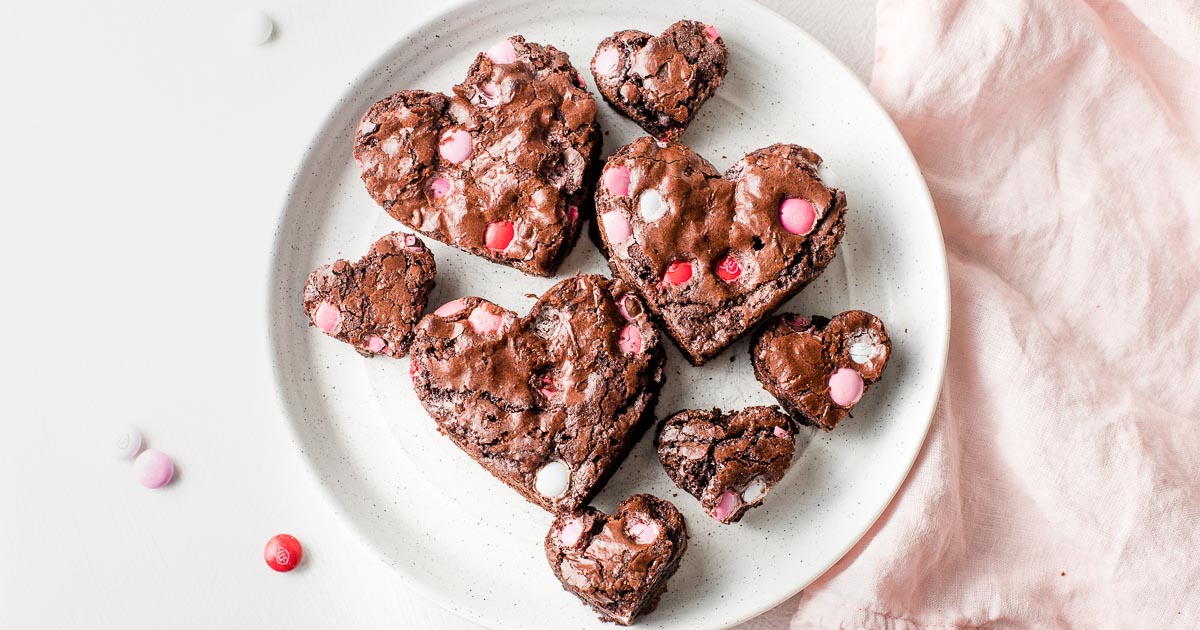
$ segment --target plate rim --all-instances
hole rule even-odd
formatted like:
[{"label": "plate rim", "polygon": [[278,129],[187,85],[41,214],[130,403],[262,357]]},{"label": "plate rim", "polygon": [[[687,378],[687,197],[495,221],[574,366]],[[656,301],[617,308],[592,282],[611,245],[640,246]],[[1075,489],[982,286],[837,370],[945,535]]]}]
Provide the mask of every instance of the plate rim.
[{"label": "plate rim", "polygon": [[[728,628],[759,616],[777,607],[825,575],[865,538],[892,505],[907,482],[928,439],[944,382],[951,330],[951,298],[947,253],[938,215],[922,170],[906,140],[889,113],[876,98],[866,83],[840,58],[797,23],[755,0],[732,0],[737,4],[763,13],[792,35],[823,51],[834,67],[866,95],[869,105],[886,119],[885,129],[903,149],[896,157],[904,160],[903,166],[917,174],[920,194],[913,198],[933,217],[928,243],[934,245],[933,262],[940,272],[935,280],[942,297],[934,307],[944,324],[931,331],[936,339],[935,352],[936,386],[921,410],[920,440],[913,440],[910,452],[902,453],[908,462],[904,470],[888,493],[889,497],[855,534],[847,547],[834,554],[813,579],[800,585],[780,599],[760,608],[756,607],[722,626]],[[303,177],[316,157],[317,140],[330,129],[343,103],[353,97],[355,90],[383,67],[405,39],[440,22],[470,16],[473,10],[498,3],[523,4],[530,0],[466,0],[435,12],[398,32],[394,39],[370,59],[339,93],[316,124],[307,131],[309,141],[295,167],[282,200],[277,206],[274,237],[268,264],[264,310],[272,376],[273,404],[293,444],[303,444],[305,439],[289,413],[281,362],[277,358],[282,350],[280,337],[275,331],[281,325],[275,318],[276,300],[273,296],[281,275],[277,263],[285,245],[283,225]],[[358,524],[345,513],[333,491],[301,450],[291,449],[300,462],[308,480],[358,544],[378,559],[385,555]],[[449,597],[427,585],[411,572],[398,565],[383,562],[406,586],[450,614],[484,627],[494,628],[496,620],[476,614],[472,609],[455,606]]]}]

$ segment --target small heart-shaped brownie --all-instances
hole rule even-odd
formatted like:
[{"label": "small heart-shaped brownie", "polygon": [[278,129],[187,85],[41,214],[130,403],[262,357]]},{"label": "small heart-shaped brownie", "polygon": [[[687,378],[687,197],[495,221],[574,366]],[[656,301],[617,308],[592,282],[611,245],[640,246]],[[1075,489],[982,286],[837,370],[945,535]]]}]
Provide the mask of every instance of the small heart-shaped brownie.
[{"label": "small heart-shaped brownie", "polygon": [[575,512],[560,514],[553,523],[545,539],[545,549],[550,566],[566,590],[600,613],[601,619],[628,626],[638,615],[652,611],[666,588],[666,581],[677,569],[687,545],[686,527],[680,512],[669,502],[647,494],[638,494],[624,500],[611,517],[589,506]]},{"label": "small heart-shaped brownie", "polygon": [[830,319],[815,316],[810,319],[790,313],[776,317],[757,333],[751,351],[756,379],[775,397],[795,421],[831,431],[859,400],[867,389],[879,379],[890,356],[890,339],[880,318],[864,311],[853,310],[844,312]]},{"label": "small heart-shaped brownie", "polygon": [[662,384],[665,355],[659,336],[628,284],[596,275],[580,275],[561,281],[543,295],[525,318],[477,297],[462,298],[441,306],[419,323],[411,353],[414,385],[418,398],[445,434],[487,470],[541,507],[554,512],[577,509],[599,491],[653,419],[653,408]]},{"label": "small heart-shaped brownie", "polygon": [[790,419],[775,407],[755,406],[730,414],[723,414],[720,409],[680,411],[665,419],[658,429],[657,446],[660,461],[668,475],[676,485],[700,500],[701,505],[710,516],[723,523],[738,522],[748,510],[761,504],[768,493],[783,477],[790,465],[796,447]]},{"label": "small heart-shaped brownie", "polygon": [[579,237],[581,212],[585,211],[601,145],[595,102],[566,54],[552,47],[527,42],[515,35],[478,55],[463,83],[454,87],[454,97],[417,90],[401,90],[374,104],[363,117],[355,137],[354,154],[369,194],[396,220],[429,237],[534,275],[551,276]]},{"label": "small heart-shaped brownie", "polygon": [[370,251],[355,264],[341,259],[317,269],[310,274],[304,287],[303,298],[304,309],[313,324],[328,335],[351,344],[363,356],[382,354],[394,357],[404,356],[408,350],[413,329],[420,318],[434,284],[436,269],[432,254],[415,235],[392,232],[373,243]]},{"label": "small heart-shaped brownie", "polygon": [[825,186],[818,174],[822,159],[810,150],[794,145],[778,144],[752,152],[720,175],[709,162],[682,144],[659,145],[653,138],[643,137],[618,150],[606,163],[596,194],[597,220],[594,234],[616,276],[636,285],[650,309],[691,362],[697,366],[711,359],[815,278],[832,260],[845,229],[846,200],[843,191]]},{"label": "small heart-shaped brownie", "polygon": [[701,106],[721,84],[727,70],[728,50],[714,27],[693,20],[682,20],[673,24],[657,37],[638,30],[618,31],[600,43],[591,63],[591,70],[597,86],[604,99],[652,135],[663,141],[674,141],[682,134]]}]

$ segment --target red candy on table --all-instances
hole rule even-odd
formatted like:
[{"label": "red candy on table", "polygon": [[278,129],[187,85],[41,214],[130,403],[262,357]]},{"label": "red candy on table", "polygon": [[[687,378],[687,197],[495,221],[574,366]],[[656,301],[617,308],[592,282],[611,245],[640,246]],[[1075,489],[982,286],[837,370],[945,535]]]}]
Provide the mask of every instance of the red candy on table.
[{"label": "red candy on table", "polygon": [[264,550],[264,558],[268,566],[272,569],[279,572],[288,572],[296,568],[301,563],[303,552],[299,541],[293,536],[286,534],[278,534],[269,540]]}]

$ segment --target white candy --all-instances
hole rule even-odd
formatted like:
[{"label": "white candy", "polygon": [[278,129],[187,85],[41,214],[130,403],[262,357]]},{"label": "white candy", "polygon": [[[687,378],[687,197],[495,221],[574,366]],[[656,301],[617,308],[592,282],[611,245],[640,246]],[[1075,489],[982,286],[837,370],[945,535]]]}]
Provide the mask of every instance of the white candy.
[{"label": "white candy", "polygon": [[551,498],[559,497],[565,493],[569,484],[569,469],[565,464],[559,461],[552,461],[543,466],[538,472],[536,477],[535,488],[541,495]]},{"label": "white candy", "polygon": [[653,189],[648,189],[641,193],[639,197],[638,204],[639,211],[643,219],[648,222],[652,222],[662,217],[666,212],[666,207],[659,193]]},{"label": "white candy", "polygon": [[264,12],[252,9],[246,9],[237,13],[232,24],[232,33],[237,40],[247,45],[260,45],[266,43],[272,36],[274,29],[273,20]]},{"label": "white candy", "polygon": [[742,499],[747,503],[752,503],[762,498],[766,493],[767,488],[765,483],[761,477],[754,477],[742,493]]},{"label": "white candy", "polygon": [[827,187],[834,188],[839,188],[837,176],[831,167],[829,167],[827,162],[823,161],[818,168],[818,175],[821,180]]},{"label": "white candy", "polygon": [[137,455],[141,448],[142,444],[142,438],[139,432],[135,429],[129,428],[117,435],[113,447],[112,453],[115,459],[120,460],[130,460]]},{"label": "white candy", "polygon": [[873,359],[878,353],[879,349],[874,335],[868,332],[860,332],[850,339],[849,353],[851,360],[860,365],[865,364]]}]

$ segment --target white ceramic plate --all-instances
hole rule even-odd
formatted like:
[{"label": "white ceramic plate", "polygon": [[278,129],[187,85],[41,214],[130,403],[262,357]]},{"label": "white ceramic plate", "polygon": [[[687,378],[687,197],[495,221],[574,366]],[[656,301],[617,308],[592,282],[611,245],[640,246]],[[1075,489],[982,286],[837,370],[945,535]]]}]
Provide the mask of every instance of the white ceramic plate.
[{"label": "white ceramic plate", "polygon": [[[298,171],[279,226],[271,300],[272,337],[280,397],[298,444],[333,505],[365,542],[422,592],[448,609],[489,627],[600,628],[595,613],[563,591],[547,565],[541,543],[552,518],[497,481],[439,434],[411,391],[407,360],[367,359],[310,327],[301,310],[301,288],[309,270],[340,257],[357,259],[379,235],[399,228],[366,194],[351,155],[352,130],[369,104],[397,89],[416,88],[445,91],[463,78],[476,52],[513,33],[564,49],[584,74],[596,43],[618,29],[637,28],[656,33],[682,16],[717,25],[731,51],[729,76],[682,139],[723,170],[741,155],[774,142],[793,142],[815,149],[831,165],[848,196],[847,232],[837,257],[823,275],[785,308],[830,315],[854,307],[881,315],[894,341],[893,354],[884,377],[833,435],[804,435],[792,470],[766,501],[736,526],[721,526],[703,514],[695,500],[672,485],[658,463],[650,436],[643,439],[594,503],[606,512],[634,492],[648,492],[673,500],[686,516],[692,543],[658,608],[637,623],[643,628],[723,628],[768,610],[803,588],[846,553],[882,512],[904,479],[925,437],[940,385],[948,340],[948,288],[942,239],[927,190],[907,147],[890,120],[852,73],[802,30],[755,3],[706,0],[673,3],[630,0],[536,2],[485,0],[458,8],[412,30],[352,83],[315,138]],[[660,418],[680,408],[736,407],[773,402],[754,379],[745,340],[701,368],[692,368],[668,341],[668,378],[658,409]],[[535,279],[430,241],[440,271],[430,307],[462,295],[481,295],[523,313],[557,279]],[[606,155],[641,134],[639,128],[600,104]],[[608,273],[596,248],[584,237],[560,270],[559,279],[581,271]]]}]

